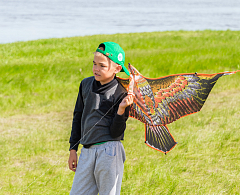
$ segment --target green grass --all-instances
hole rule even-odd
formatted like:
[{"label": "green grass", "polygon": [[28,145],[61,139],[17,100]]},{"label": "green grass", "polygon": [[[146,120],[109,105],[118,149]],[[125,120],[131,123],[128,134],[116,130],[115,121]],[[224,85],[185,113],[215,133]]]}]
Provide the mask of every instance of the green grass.
[{"label": "green grass", "polygon": [[[0,45],[0,152],[0,194],[69,194],[74,174],[68,168],[67,162],[72,115],[80,81],[85,77],[91,76],[93,53],[100,42],[107,41],[113,41],[119,43],[126,52],[126,64],[130,61],[145,77],[158,77],[170,74],[194,72],[203,73],[213,73],[240,69],[240,31],[197,31],[191,32],[179,31],[177,32],[163,32],[102,35],[21,42]],[[133,119],[128,120],[124,144],[127,156],[124,173],[122,188],[122,194],[128,195],[145,194],[239,194],[240,168],[240,151],[239,147],[240,139],[240,73],[220,78],[212,91],[201,112],[181,119],[169,125],[170,131],[178,143],[176,147],[166,155],[147,147],[144,143],[144,125]],[[118,75],[126,78],[123,72]]]}]

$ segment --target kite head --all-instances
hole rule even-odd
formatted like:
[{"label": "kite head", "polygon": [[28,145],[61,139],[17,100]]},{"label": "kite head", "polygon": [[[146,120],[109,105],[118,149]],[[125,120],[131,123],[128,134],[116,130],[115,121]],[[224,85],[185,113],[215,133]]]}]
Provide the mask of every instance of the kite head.
[{"label": "kite head", "polygon": [[128,67],[129,69],[130,75],[128,89],[128,94],[134,94],[135,96],[134,102],[139,106],[140,106],[142,110],[146,110],[144,103],[145,102],[143,96],[141,92],[141,87],[146,86],[147,86],[147,80],[139,73],[137,69],[136,69],[129,63]]},{"label": "kite head", "polygon": [[135,69],[129,62],[128,66],[130,74],[130,80],[128,88],[128,94],[132,94],[134,93],[133,91],[134,87],[136,84],[135,80],[137,79],[136,76],[140,76],[141,74],[137,71],[139,70]]}]

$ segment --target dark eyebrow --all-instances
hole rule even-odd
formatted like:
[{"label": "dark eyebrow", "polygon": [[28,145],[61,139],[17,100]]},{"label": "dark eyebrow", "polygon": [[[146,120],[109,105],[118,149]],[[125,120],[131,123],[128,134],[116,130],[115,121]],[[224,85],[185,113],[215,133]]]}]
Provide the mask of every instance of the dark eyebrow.
[{"label": "dark eyebrow", "polygon": [[[99,63],[100,65],[104,65],[104,63]],[[94,60],[93,63],[96,63]]]}]

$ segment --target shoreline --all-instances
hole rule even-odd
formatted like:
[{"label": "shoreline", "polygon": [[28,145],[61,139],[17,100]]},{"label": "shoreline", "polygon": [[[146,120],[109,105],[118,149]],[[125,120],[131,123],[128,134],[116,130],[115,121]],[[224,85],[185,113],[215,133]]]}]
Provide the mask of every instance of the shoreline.
[{"label": "shoreline", "polygon": [[173,32],[196,32],[211,31],[216,32],[214,31],[222,32],[227,31],[240,32],[240,29],[236,30],[230,29],[221,30],[223,29],[205,29],[203,30],[169,30],[159,31],[155,31],[147,32],[149,31],[139,32],[132,32],[118,33],[100,34],[94,34],[82,35],[59,37],[49,37],[36,39],[28,40],[12,41],[14,42],[1,43],[0,41],[0,45],[8,44],[12,44],[22,42],[28,42],[44,40],[55,39],[63,39],[70,38],[83,37],[98,36],[105,35],[103,36],[110,35],[108,36],[120,34],[122,35],[125,34],[133,34],[150,33],[156,33]]}]

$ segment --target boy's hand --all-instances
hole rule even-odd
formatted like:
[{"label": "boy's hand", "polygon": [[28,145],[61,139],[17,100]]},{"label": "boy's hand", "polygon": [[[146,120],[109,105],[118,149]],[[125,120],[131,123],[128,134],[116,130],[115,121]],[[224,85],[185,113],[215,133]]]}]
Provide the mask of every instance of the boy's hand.
[{"label": "boy's hand", "polygon": [[77,154],[76,150],[70,150],[70,154],[68,162],[69,166],[69,169],[75,172],[76,172],[77,164]]},{"label": "boy's hand", "polygon": [[119,106],[117,114],[120,115],[124,114],[125,110],[126,107],[132,104],[135,97],[135,95],[133,94],[128,94],[122,101],[119,105]]}]

